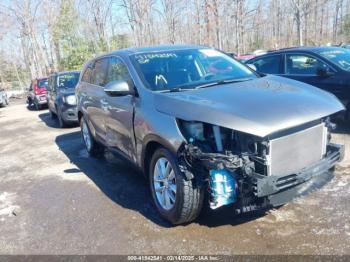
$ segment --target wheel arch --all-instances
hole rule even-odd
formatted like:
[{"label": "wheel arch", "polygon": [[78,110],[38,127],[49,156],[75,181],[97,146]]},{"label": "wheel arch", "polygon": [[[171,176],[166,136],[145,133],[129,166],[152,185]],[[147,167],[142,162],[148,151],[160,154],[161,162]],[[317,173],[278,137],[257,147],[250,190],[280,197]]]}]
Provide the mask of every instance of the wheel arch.
[{"label": "wheel arch", "polygon": [[81,119],[83,116],[83,114],[81,110],[78,110],[78,121],[80,124]]},{"label": "wheel arch", "polygon": [[143,171],[146,176],[148,175],[149,168],[151,159],[154,153],[158,148],[163,147],[167,149],[176,155],[177,153],[178,148],[174,147],[170,142],[159,136],[155,135],[148,135],[144,140],[144,141],[141,154],[141,167]]}]

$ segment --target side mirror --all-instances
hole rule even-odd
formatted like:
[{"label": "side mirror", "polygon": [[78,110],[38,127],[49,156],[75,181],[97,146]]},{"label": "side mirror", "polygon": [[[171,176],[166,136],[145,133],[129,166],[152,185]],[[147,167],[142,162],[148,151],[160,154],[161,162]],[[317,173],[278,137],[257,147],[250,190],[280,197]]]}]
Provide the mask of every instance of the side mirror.
[{"label": "side mirror", "polygon": [[247,64],[247,66],[251,69],[255,71],[257,71],[257,69],[255,65],[253,64]]},{"label": "side mirror", "polygon": [[334,75],[334,72],[331,71],[330,68],[326,67],[318,67],[316,70],[316,74],[321,77],[329,77]]},{"label": "side mirror", "polygon": [[126,81],[120,80],[116,80],[118,81],[113,81],[107,84],[104,88],[104,90],[108,95],[113,96],[120,96],[133,95],[133,92],[129,85]]}]

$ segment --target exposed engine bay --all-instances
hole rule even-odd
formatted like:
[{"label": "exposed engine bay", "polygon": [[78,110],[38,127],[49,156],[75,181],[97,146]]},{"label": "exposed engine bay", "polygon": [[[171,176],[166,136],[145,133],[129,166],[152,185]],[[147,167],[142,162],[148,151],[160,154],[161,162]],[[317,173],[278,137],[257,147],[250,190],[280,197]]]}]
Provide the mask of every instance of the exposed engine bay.
[{"label": "exposed engine bay", "polygon": [[241,213],[280,205],[286,202],[277,196],[282,193],[332,168],[343,156],[343,147],[330,143],[330,131],[336,127],[327,118],[315,121],[290,129],[281,131],[262,138],[237,131],[205,123],[178,120],[179,127],[187,142],[179,151],[179,156],[180,167],[188,179],[196,179],[199,186],[205,186],[208,190],[210,197],[210,207],[214,209],[224,205],[233,204],[237,213]]}]

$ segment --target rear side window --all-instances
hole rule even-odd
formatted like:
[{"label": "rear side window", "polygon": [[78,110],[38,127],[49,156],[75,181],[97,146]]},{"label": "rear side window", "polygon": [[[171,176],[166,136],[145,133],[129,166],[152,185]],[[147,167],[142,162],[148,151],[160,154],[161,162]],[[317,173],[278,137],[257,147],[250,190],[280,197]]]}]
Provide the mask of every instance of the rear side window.
[{"label": "rear side window", "polygon": [[126,66],[119,58],[115,57],[111,57],[109,60],[108,72],[107,75],[106,84],[110,83],[110,82],[123,80],[131,84],[131,79],[130,75]]},{"label": "rear side window", "polygon": [[282,74],[282,56],[280,55],[272,55],[274,56],[269,56],[255,59],[251,64],[254,64],[257,69],[257,71],[262,73],[269,74]]},{"label": "rear side window", "polygon": [[108,64],[109,58],[103,58],[101,59],[96,61],[93,68],[90,81],[92,84],[104,87],[106,83],[106,79],[108,67]]},{"label": "rear side window", "polygon": [[90,66],[88,67],[87,68],[83,74],[82,79],[83,83],[84,82],[90,83],[91,79],[91,76],[92,70]]}]

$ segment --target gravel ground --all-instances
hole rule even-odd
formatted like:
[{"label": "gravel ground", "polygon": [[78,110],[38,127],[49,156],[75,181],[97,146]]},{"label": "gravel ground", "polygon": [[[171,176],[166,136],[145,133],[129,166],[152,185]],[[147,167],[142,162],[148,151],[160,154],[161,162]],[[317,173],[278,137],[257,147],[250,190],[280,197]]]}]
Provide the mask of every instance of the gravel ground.
[{"label": "gravel ground", "polygon": [[[47,110],[37,111],[28,110],[22,100],[18,100],[0,111],[0,254],[198,254],[350,254],[350,154],[337,166],[334,178],[323,188],[278,209],[262,214],[235,216],[230,208],[224,208],[215,212],[205,212],[194,223],[184,226],[172,227],[158,216],[153,207],[147,183],[140,173],[131,165],[120,160],[107,153],[104,159],[97,160],[89,158],[85,150],[77,127],[60,129],[55,121],[50,118]],[[350,139],[349,130],[343,126],[333,136],[334,140],[343,144],[349,149]]]}]

